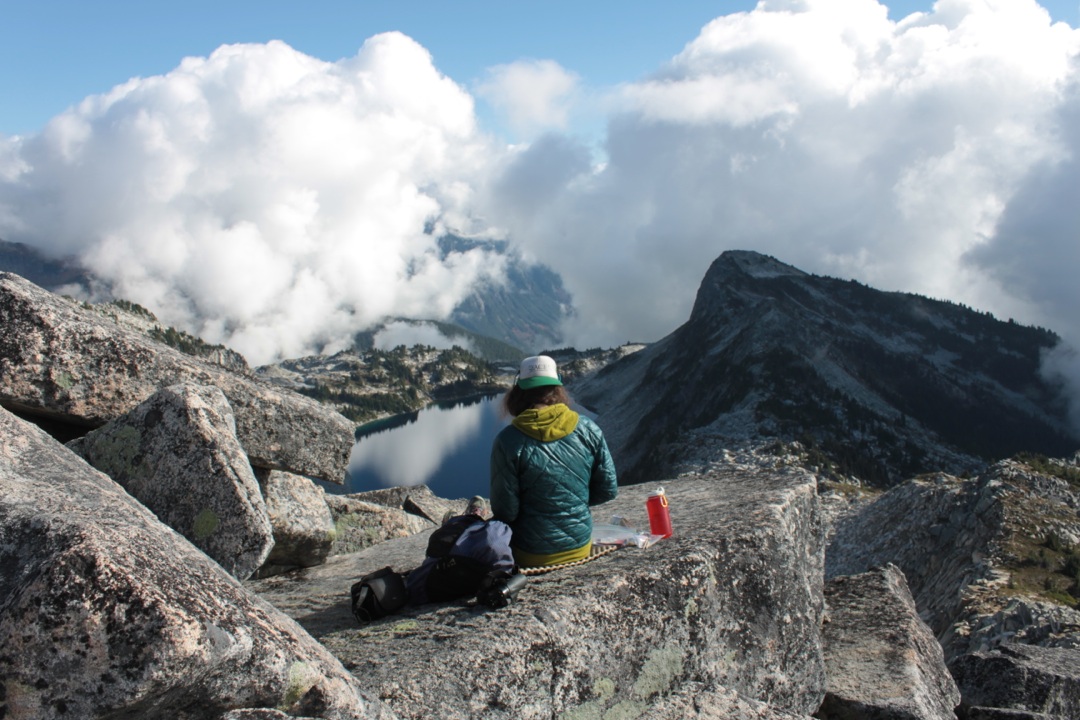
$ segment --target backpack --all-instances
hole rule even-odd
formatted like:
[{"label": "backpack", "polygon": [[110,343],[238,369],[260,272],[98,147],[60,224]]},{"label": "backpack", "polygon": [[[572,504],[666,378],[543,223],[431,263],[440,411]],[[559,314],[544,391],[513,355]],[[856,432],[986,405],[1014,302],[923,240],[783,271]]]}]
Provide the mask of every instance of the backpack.
[{"label": "backpack", "polygon": [[364,624],[396,612],[408,602],[408,593],[403,576],[388,566],[364,576],[352,586],[350,591],[352,612],[359,623]]},{"label": "backpack", "polygon": [[410,601],[415,604],[445,601],[478,594],[489,575],[504,577],[513,577],[515,567],[510,545],[511,529],[499,520],[484,520],[473,513],[450,518],[431,534],[424,562],[405,577]]}]

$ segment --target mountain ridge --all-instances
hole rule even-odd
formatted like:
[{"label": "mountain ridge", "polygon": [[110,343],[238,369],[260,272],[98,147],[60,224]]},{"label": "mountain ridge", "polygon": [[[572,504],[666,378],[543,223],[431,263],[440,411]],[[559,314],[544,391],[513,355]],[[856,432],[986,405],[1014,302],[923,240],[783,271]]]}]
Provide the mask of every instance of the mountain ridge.
[{"label": "mountain ridge", "polygon": [[528,263],[510,251],[507,241],[488,241],[465,238],[448,233],[439,239],[439,246],[444,255],[454,252],[464,252],[477,247],[485,247],[508,258],[504,283],[484,282],[475,287],[470,295],[461,301],[451,314],[450,321],[466,330],[503,341],[512,346],[532,350],[547,345],[556,345],[562,342],[560,323],[573,314],[572,298],[562,285],[562,278],[547,266],[539,263]]},{"label": "mountain ridge", "polygon": [[1026,450],[1051,455],[1070,455],[1080,441],[1068,424],[1064,394],[1039,374],[1040,354],[1061,342],[1051,331],[1001,321],[961,306],[910,294],[881,292],[854,281],[812,275],[753,251],[727,251],[712,263],[702,282],[689,320],[668,336],[639,353],[604,369],[575,389],[578,399],[596,409],[625,468],[620,473],[629,483],[646,479],[668,461],[665,445],[683,452],[694,437],[714,436],[733,441],[774,438],[798,441],[820,452],[841,471],[886,487],[905,476],[936,470],[969,473],[988,461]]}]

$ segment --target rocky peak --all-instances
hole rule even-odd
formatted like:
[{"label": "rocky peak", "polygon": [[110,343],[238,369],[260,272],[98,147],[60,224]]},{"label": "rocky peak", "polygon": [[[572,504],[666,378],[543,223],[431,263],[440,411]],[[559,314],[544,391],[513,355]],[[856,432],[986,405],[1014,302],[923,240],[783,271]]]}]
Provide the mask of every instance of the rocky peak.
[{"label": "rocky peak", "polygon": [[1074,452],[1080,441],[1068,423],[1064,394],[1040,375],[1040,355],[1060,340],[1047,330],[1004,322],[962,306],[909,294],[879,291],[856,282],[811,275],[757,253],[738,251],[721,254],[706,273],[689,320],[669,336],[636,355],[616,363],[575,388],[576,397],[597,411],[613,445],[622,475],[632,481],[647,479],[674,456],[684,457],[702,433],[741,441],[768,438],[800,441],[821,453],[823,462],[840,472],[886,486],[913,474],[943,469],[957,473],[975,470],[987,461],[1027,450],[1057,457]]},{"label": "rocky peak", "polygon": [[720,311],[735,305],[742,308],[775,298],[777,294],[783,292],[784,285],[767,282],[779,278],[802,278],[809,277],[806,273],[766,255],[751,251],[732,250],[723,252],[711,265],[700,286],[691,315],[691,322],[706,321]]},{"label": "rocky peak", "polygon": [[753,251],[737,250],[723,252],[713,264],[710,273],[724,273],[729,275],[740,273],[749,277],[758,279],[784,276],[807,277],[808,274],[773,257]]},{"label": "rocky peak", "polygon": [[66,286],[84,288],[89,285],[89,278],[85,270],[72,258],[59,259],[51,258],[34,248],[23,243],[0,240],[0,270],[14,272],[43,287],[54,289]]}]

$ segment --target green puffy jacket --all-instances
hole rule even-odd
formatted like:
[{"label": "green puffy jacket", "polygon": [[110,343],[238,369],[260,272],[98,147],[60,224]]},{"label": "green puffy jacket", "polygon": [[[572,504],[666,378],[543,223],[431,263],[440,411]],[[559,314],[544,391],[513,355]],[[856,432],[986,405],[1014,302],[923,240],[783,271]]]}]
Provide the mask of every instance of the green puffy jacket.
[{"label": "green puffy jacket", "polygon": [[551,554],[580,548],[591,540],[592,518],[589,507],[614,499],[617,494],[616,470],[600,426],[562,404],[524,411],[498,434],[493,445],[491,461],[491,505],[493,516],[509,525],[512,530],[511,544],[518,549],[535,554]]}]

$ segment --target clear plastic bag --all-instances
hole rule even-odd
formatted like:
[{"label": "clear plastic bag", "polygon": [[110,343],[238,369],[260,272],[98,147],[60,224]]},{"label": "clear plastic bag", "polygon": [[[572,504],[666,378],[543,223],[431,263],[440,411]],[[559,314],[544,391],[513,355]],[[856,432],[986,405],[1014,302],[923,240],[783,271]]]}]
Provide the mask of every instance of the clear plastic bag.
[{"label": "clear plastic bag", "polygon": [[594,523],[592,535],[593,544],[597,545],[622,547],[627,546],[634,546],[644,549],[655,543],[661,536],[653,535],[648,532],[641,532],[629,526],[624,519],[614,516],[611,523]]}]

